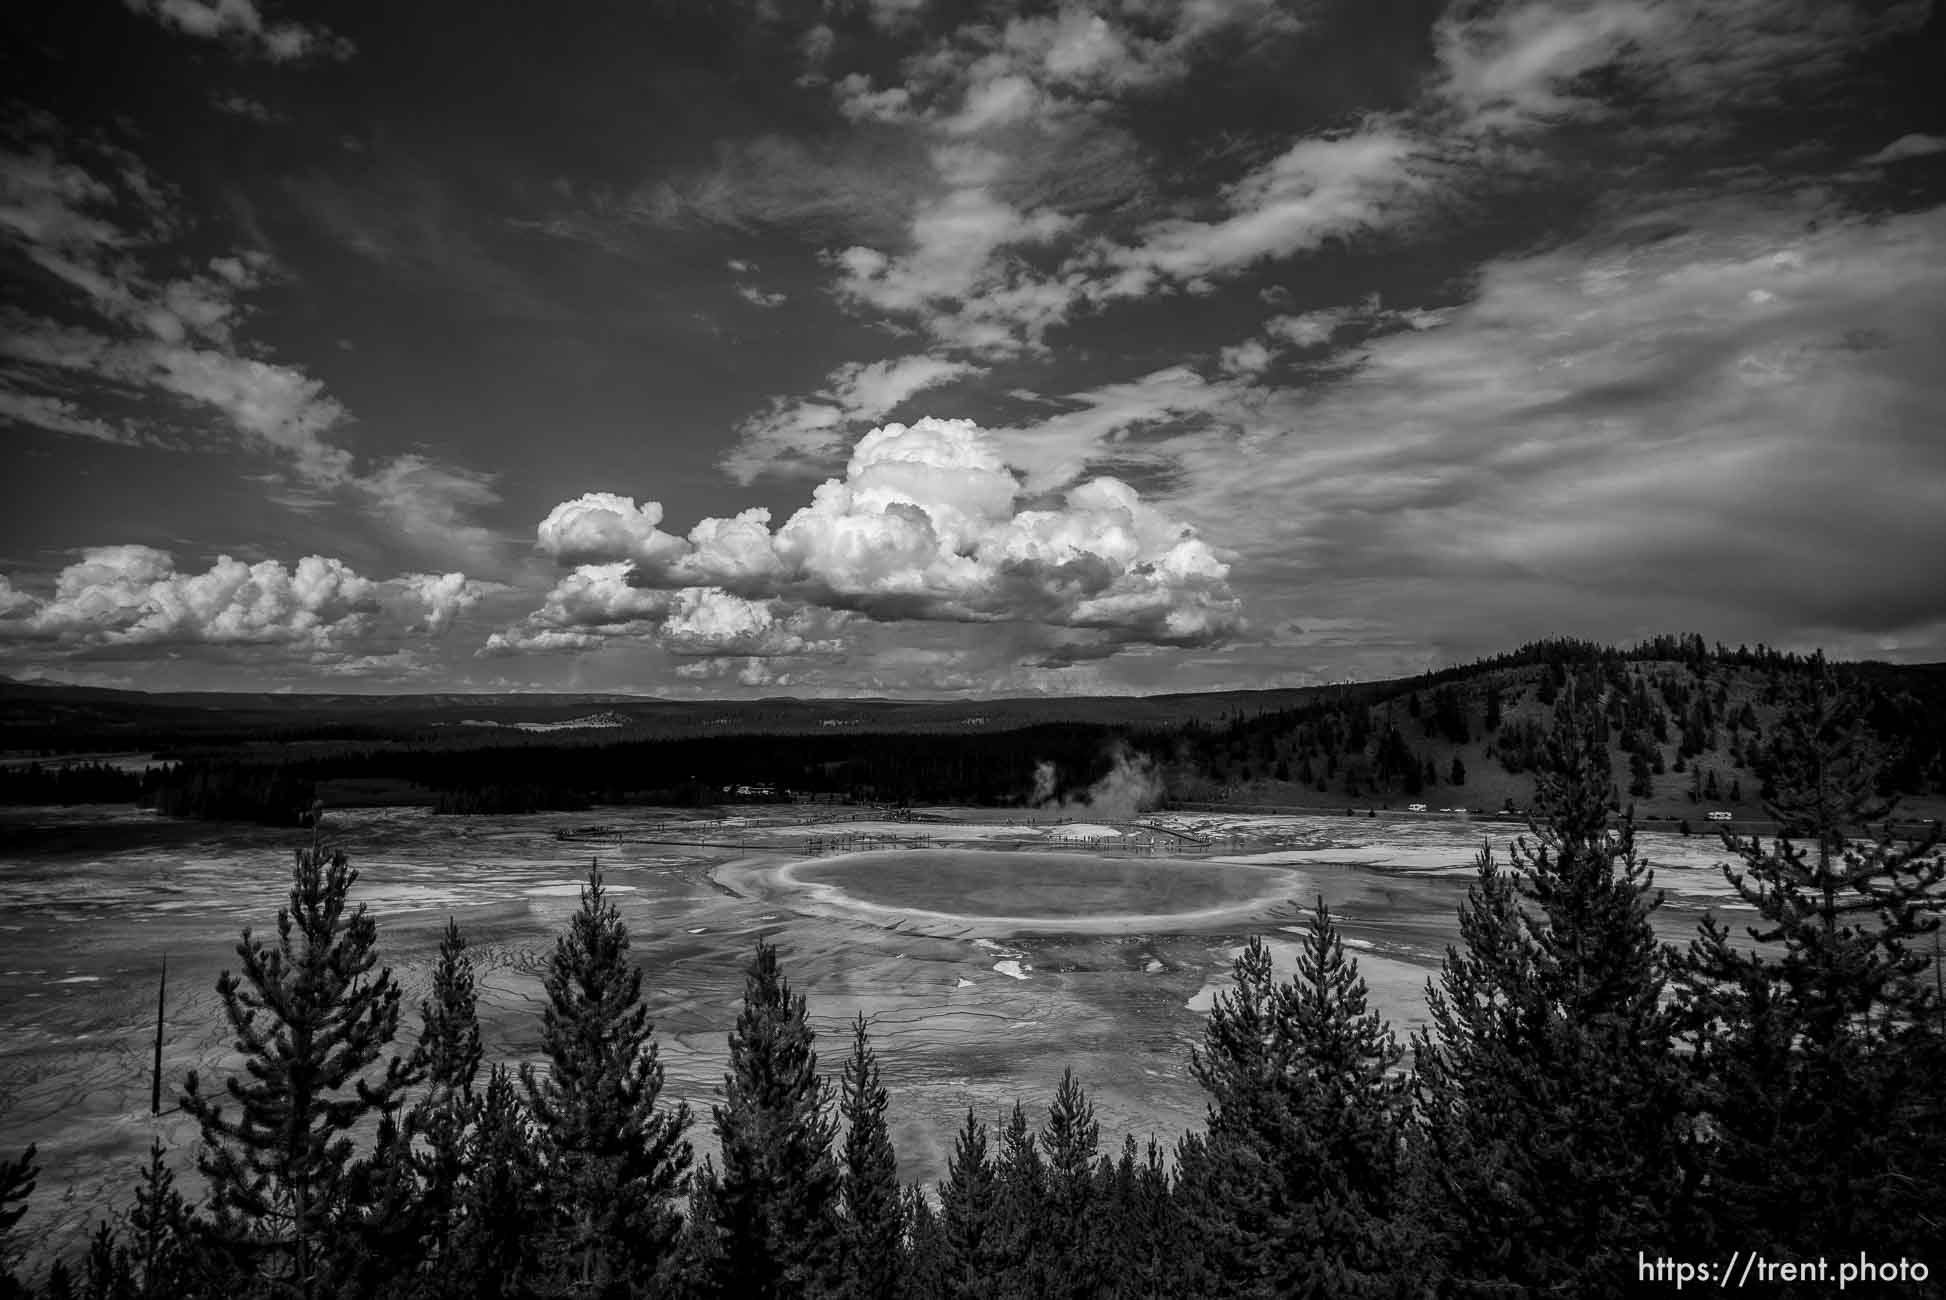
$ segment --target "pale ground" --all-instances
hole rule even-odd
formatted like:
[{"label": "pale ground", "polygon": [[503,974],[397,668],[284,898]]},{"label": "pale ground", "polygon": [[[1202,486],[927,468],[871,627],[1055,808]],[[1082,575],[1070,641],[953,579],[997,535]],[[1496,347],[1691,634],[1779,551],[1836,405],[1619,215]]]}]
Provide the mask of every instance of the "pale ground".
[{"label": "pale ground", "polygon": [[[1504,858],[1509,827],[1338,817],[1171,817],[1163,825],[1211,841],[1209,848],[1169,839],[1137,860],[1145,870],[1171,870],[1155,853],[1189,852],[1179,871],[1223,870],[1238,886],[1219,906],[1161,916],[1108,910],[1078,918],[1058,879],[1062,864],[1114,849],[1061,847],[1075,840],[1142,839],[1127,825],[1061,823],[994,812],[935,810],[960,821],[776,824],[823,810],[779,810],[705,823],[654,810],[608,809],[520,818],[437,818],[417,808],[333,812],[326,822],[362,874],[354,895],[376,914],[383,956],[403,984],[412,1028],[447,914],[455,915],[474,944],[488,1062],[538,1060],[540,974],[592,856],[599,856],[641,961],[672,1098],[691,1105],[698,1158],[714,1147],[707,1122],[742,992],[742,970],[759,934],[779,943],[787,976],[807,996],[827,1073],[836,1078],[852,1016],[866,1014],[892,1096],[893,1131],[905,1179],[931,1182],[943,1176],[955,1128],[969,1106],[993,1120],[1022,1100],[1038,1126],[1064,1066],[1072,1066],[1096,1107],[1106,1149],[1156,1133],[1166,1146],[1205,1114],[1187,1059],[1233,959],[1251,933],[1268,935],[1280,972],[1288,972],[1308,907],[1320,896],[1332,907],[1381,1008],[1403,1036],[1425,1021],[1423,990],[1447,946],[1483,834]],[[244,924],[272,934],[298,834],[240,826],[167,823],[130,809],[8,810],[0,819],[0,1154],[38,1141],[43,1172],[25,1236],[59,1248],[75,1247],[96,1218],[116,1210],[152,1133],[161,1134],[189,1191],[195,1127],[179,1114],[149,1117],[150,1057],[159,969],[167,954],[165,1112],[187,1069],[224,1071],[233,1063],[214,985]],[[1002,915],[968,915],[860,902],[826,871],[815,886],[794,879],[811,838],[839,834],[977,848],[980,840],[1045,846],[1023,859],[1046,871],[1050,914],[1035,913],[1036,880],[1017,881]],[[1659,926],[1670,940],[1687,940],[1703,908],[1726,900],[1715,841],[1642,833],[1637,842],[1670,895]],[[611,827],[603,837],[563,843],[556,829]],[[708,840],[730,848],[645,842],[656,825],[664,839]]]}]

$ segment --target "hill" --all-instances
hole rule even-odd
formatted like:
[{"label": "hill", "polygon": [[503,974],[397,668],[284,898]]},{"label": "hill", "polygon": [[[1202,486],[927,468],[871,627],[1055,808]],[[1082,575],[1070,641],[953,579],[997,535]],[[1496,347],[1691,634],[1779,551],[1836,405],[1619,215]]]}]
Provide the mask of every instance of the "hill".
[{"label": "hill", "polygon": [[[1481,662],[1371,687],[1368,696],[1336,706],[1327,699],[1235,720],[1215,732],[1191,731],[1192,743],[1171,770],[1171,787],[1182,799],[1242,805],[1336,808],[1423,804],[1490,811],[1531,802],[1534,751],[1558,693],[1573,681],[1581,693],[1602,698],[1618,802],[1644,818],[1705,821],[1709,810],[1728,812],[1739,821],[1761,818],[1773,734],[1786,681],[1810,668],[1807,658],[1756,648],[1705,647],[1699,638],[1670,637],[1622,649],[1575,641],[1542,642]],[[1937,817],[1946,806],[1946,664],[1903,666],[1869,662],[1833,666],[1867,696],[1871,723],[1889,750],[1883,790],[1901,795],[1906,816]]]},{"label": "hill", "polygon": [[[449,812],[520,812],[626,802],[694,804],[795,799],[1005,805],[1064,800],[1129,811],[1156,804],[1331,810],[1522,810],[1531,804],[1535,753],[1559,692],[1601,699],[1619,810],[1632,806],[1639,818],[1708,824],[1712,811],[1745,823],[1761,818],[1782,692],[1812,661],[1764,648],[1711,646],[1695,637],[1661,637],[1624,649],[1571,640],[1541,641],[1493,658],[1404,679],[1317,688],[1144,696],[925,701],[853,700],[672,701],[613,695],[161,695],[15,684],[0,686],[0,746],[57,756],[162,750],[174,765],[138,776],[98,764],[57,784],[19,768],[0,780],[0,802],[138,797],[181,816],[296,818],[315,796],[332,803],[424,803]],[[1888,746],[1883,788],[1903,796],[1905,817],[1938,817],[1946,807],[1946,665],[1836,664],[1867,698],[1871,723]]]},{"label": "hill", "polygon": [[614,694],[444,694],[390,695],[251,693],[155,693],[0,681],[0,751],[64,753],[314,740],[399,742],[431,739],[434,731],[473,723],[528,731],[601,718],[603,730],[633,738],[753,734],[812,734],[839,729],[875,733],[1007,729],[1056,722],[1117,726],[1170,726],[1293,707],[1333,688],[1096,697],[1032,697],[953,700],[828,699],[769,698],[752,701],[669,700]]}]

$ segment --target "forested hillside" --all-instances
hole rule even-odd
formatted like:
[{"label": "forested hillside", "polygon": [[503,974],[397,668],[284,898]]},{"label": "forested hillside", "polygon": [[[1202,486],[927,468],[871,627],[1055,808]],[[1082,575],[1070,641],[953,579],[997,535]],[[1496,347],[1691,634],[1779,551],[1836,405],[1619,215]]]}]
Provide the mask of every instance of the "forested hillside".
[{"label": "forested hillside", "polygon": [[[1292,977],[1276,982],[1262,942],[1247,947],[1190,1063],[1210,1102],[1206,1126],[1144,1147],[1100,1132],[1084,1085],[1070,1073],[1043,1109],[1019,1107],[997,1133],[969,1112],[939,1187],[899,1186],[878,1051],[861,1016],[833,1080],[775,949],[760,941],[750,962],[724,1083],[713,1098],[669,1098],[627,932],[595,869],[546,969],[540,1068],[484,1062],[467,944],[452,925],[409,1047],[398,1041],[404,1013],[347,860],[317,844],[297,856],[275,939],[244,932],[241,971],[218,982],[241,1062],[228,1084],[189,1077],[180,1104],[199,1121],[206,1199],[187,1204],[161,1149],[132,1173],[122,1219],[102,1225],[86,1255],[0,1280],[0,1294],[103,1297],[1021,1297],[1618,1297],[1727,1286],[1732,1260],[1761,1260],[1764,1295],[1939,1295],[1946,1262],[1946,1022],[1936,940],[1946,866],[1935,846],[1848,840],[1846,829],[1882,818],[1883,751],[1869,724],[1870,694],[1813,664],[1779,688],[1762,745],[1778,841],[1724,840],[1733,888],[1752,909],[1754,947],[1708,917],[1686,951],[1658,943],[1650,922],[1661,901],[1610,782],[1613,724],[1605,697],[1571,671],[1524,759],[1536,783],[1532,832],[1503,863],[1484,850],[1431,1002],[1431,1029],[1404,1045],[1370,1008],[1358,967],[1320,903]],[[15,1230],[38,1167],[32,1148],[0,1166],[0,1235]],[[687,1133],[711,1126],[722,1156],[696,1167]],[[27,1244],[0,1236],[0,1273]]]},{"label": "forested hillside", "polygon": [[[1192,720],[1156,724],[1148,702],[1122,702],[1122,720],[1038,722],[1019,710],[918,729],[912,717],[891,733],[847,724],[649,738],[623,731],[533,732],[473,728],[414,742],[197,746],[169,766],[140,776],[96,770],[56,776],[53,763],[0,770],[0,803],[141,800],[173,816],[253,819],[294,826],[314,803],[421,802],[447,813],[518,813],[625,802],[696,806],[738,798],[1009,805],[1080,797],[1120,761],[1142,765],[1150,800],[1292,807],[1525,809],[1533,801],[1536,758],[1555,702],[1566,691],[1592,704],[1617,790],[1616,812],[1632,806],[1640,819],[1703,822],[1709,810],[1757,818],[1772,787],[1781,700],[1822,661],[1764,649],[1706,647],[1700,637],[1669,637],[1622,650],[1570,640],[1540,642],[1496,658],[1411,679],[1314,691],[1293,704],[1289,692],[1197,711],[1168,696]],[[1832,669],[1858,691],[1866,716],[1887,746],[1880,792],[1905,795],[1910,816],[1937,816],[1946,806],[1946,668],[1855,664]],[[725,793],[737,786],[769,788],[763,795]]]}]

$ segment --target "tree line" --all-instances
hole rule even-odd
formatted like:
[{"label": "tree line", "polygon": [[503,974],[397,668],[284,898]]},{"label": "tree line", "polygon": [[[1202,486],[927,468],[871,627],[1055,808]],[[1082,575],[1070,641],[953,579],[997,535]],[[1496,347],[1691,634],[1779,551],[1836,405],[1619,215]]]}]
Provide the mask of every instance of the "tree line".
[{"label": "tree line", "polygon": [[[1403,1045],[1381,1017],[1323,902],[1315,908],[1293,972],[1279,981],[1261,939],[1247,945],[1190,1061],[1208,1100],[1207,1124],[1172,1145],[1106,1149],[1082,1083],[1068,1073],[1041,1118],[1019,1105],[996,1131],[968,1110],[944,1181],[931,1190],[901,1185],[886,1116],[889,1099],[866,1020],[855,1021],[835,1087],[821,1074],[816,1038],[773,946],[760,941],[748,967],[725,1077],[707,1112],[720,1154],[695,1165],[690,1105],[667,1098],[638,964],[597,865],[543,978],[542,1067],[484,1066],[466,939],[450,921],[413,1047],[395,1052],[402,1002],[342,853],[300,850],[273,938],[245,933],[217,989],[246,1067],[214,1088],[189,1075],[180,1102],[199,1124],[204,1199],[187,1204],[158,1143],[134,1178],[126,1215],[99,1228],[84,1256],[3,1284],[10,1295],[134,1296],[1213,1297],[1603,1297],[1652,1293],[1651,1260],[1718,1262],[1747,1251],[1773,1262],[1869,1259],[1897,1282],[1846,1294],[1939,1295],[1946,1226],[1946,1027],[1937,938],[1945,866],[1936,843],[1856,842],[1846,829],[1887,812],[1876,790],[1883,753],[1853,694],[1817,670],[1792,684],[1776,740],[1772,842],[1726,837],[1726,879],[1751,912],[1743,936],[1712,914],[1685,949],[1658,942],[1650,923],[1662,900],[1627,819],[1616,820],[1596,708],[1565,689],[1541,746],[1532,830],[1504,863],[1484,848],[1442,971],[1428,986],[1431,1026]],[[14,1230],[37,1171],[33,1148],[0,1168],[0,1234]],[[1834,1278],[1774,1280],[1768,1295],[1828,1296]]]},{"label": "tree line", "polygon": [[[1436,788],[1477,786],[1482,762],[1523,777],[1534,773],[1553,704],[1566,691],[1595,707],[1597,731],[1628,767],[1627,797],[1645,798],[1662,772],[1689,773],[1704,764],[1689,792],[1698,803],[1712,778],[1733,803],[1745,787],[1766,798],[1777,703],[1790,684],[1832,670],[1820,657],[1716,646],[1693,636],[1656,638],[1626,650],[1566,639],[1532,643],[1508,654],[1415,678],[1323,691],[1298,707],[1236,713],[1218,722],[1143,727],[1071,722],[967,733],[757,732],[696,737],[478,735],[346,749],[274,761],[200,752],[137,776],[96,765],[0,769],[0,804],[140,800],[172,816],[298,825],[322,785],[337,779],[390,780],[428,790],[438,812],[500,814],[582,809],[599,803],[701,806],[724,800],[725,788],[767,786],[816,798],[888,803],[1022,804],[1036,793],[1034,772],[1044,762],[1056,773],[1055,798],[1080,796],[1112,766],[1115,753],[1140,755],[1162,776],[1168,797],[1199,801],[1252,782],[1279,781],[1357,802],[1419,797]],[[1865,718],[1890,743],[1879,771],[1880,792],[1946,793],[1946,675],[1857,663],[1840,670]]]}]

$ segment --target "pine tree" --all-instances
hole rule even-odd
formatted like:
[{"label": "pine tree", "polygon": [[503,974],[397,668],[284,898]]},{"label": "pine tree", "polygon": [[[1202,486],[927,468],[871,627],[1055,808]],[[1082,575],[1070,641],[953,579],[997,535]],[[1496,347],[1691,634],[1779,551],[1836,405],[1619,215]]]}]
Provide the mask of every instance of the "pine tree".
[{"label": "pine tree", "polygon": [[1647,754],[1639,747],[1630,756],[1629,764],[1630,772],[1629,794],[1633,798],[1649,798],[1654,794],[1651,767]]},{"label": "pine tree", "polygon": [[1655,940],[1649,917],[1660,903],[1649,870],[1635,855],[1631,825],[1609,826],[1609,758],[1594,711],[1572,690],[1563,694],[1538,767],[1534,842],[1517,842],[1512,874],[1500,872],[1487,848],[1460,918],[1463,947],[1449,952],[1438,984],[1427,986],[1433,1032],[1415,1039],[1419,1106],[1426,1128],[1430,1210],[1453,1295],[1622,1294],[1639,1250],[1653,1254],[1679,1243],[1693,1184],[1682,1075],[1670,1044],[1671,1021],[1660,1002],[1670,958]]},{"label": "pine tree", "polygon": [[1819,656],[1806,677],[1786,685],[1774,752],[1769,814],[1781,824],[1774,843],[1723,836],[1743,869],[1724,868],[1727,879],[1760,922],[1743,928],[1756,947],[1740,945],[1714,916],[1707,916],[1692,950],[1682,989],[1714,1134],[1712,1173],[1717,1238],[1787,1259],[1858,1250],[1919,1250],[1946,1231],[1946,1113],[1936,1086],[1946,1067],[1938,975],[1933,965],[1945,864],[1935,851],[1937,838],[1902,847],[1888,837],[1855,844],[1849,834],[1892,810],[1876,793],[1885,753],[1868,726],[1856,691],[1841,689]]},{"label": "pine tree", "polygon": [[553,1220],[544,1136],[535,1129],[512,1072],[495,1065],[481,1094],[464,1150],[465,1177],[458,1188],[453,1239],[447,1264],[436,1274],[436,1294],[493,1300],[531,1294],[544,1272],[544,1236]]},{"label": "pine tree", "polygon": [[1275,1229],[1283,1247],[1278,1289],[1283,1296],[1350,1297],[1396,1295],[1407,1289],[1419,1259],[1409,1245],[1401,1148],[1404,1087],[1393,1073],[1403,1055],[1390,1027],[1368,1004],[1368,989],[1320,897],[1310,922],[1292,980],[1276,989],[1275,1006],[1282,1099],[1275,1111],[1279,1124],[1273,1149],[1280,1169],[1285,1207]]},{"label": "pine tree", "polygon": [[1236,962],[1236,988],[1213,1009],[1204,1050],[1192,1057],[1192,1067],[1211,1096],[1209,1137],[1182,1165],[1193,1236],[1204,1244],[1199,1293],[1228,1296],[1358,1296],[1403,1294],[1419,1256],[1407,1248],[1402,1152],[1404,1091],[1392,1073],[1403,1055],[1389,1027],[1368,1006],[1368,991],[1320,899],[1291,981],[1272,985],[1268,950],[1255,939]]},{"label": "pine tree", "polygon": [[163,1159],[162,1143],[159,1138],[153,1140],[135,1192],[135,1202],[129,1214],[128,1233],[134,1281],[133,1294],[145,1300],[162,1300],[189,1294],[198,1268],[190,1209],[174,1186],[174,1174]]},{"label": "pine tree", "polygon": [[1190,1281],[1186,1268],[1188,1227],[1159,1143],[1152,1136],[1135,1171],[1133,1198],[1123,1209],[1117,1256],[1121,1284],[1118,1295],[1132,1298],[1170,1297],[1186,1295]]},{"label": "pine tree", "polygon": [[135,1294],[135,1280],[127,1249],[120,1244],[114,1228],[105,1220],[98,1223],[84,1258],[82,1292],[91,1300],[117,1300]]},{"label": "pine tree", "polygon": [[555,1213],[553,1263],[571,1285],[598,1295],[622,1294],[629,1285],[648,1285],[671,1267],[683,1223],[674,1201],[685,1191],[692,1153],[684,1134],[692,1119],[685,1103],[658,1110],[664,1075],[641,987],[641,969],[630,959],[628,931],[615,905],[607,898],[598,862],[592,864],[578,910],[555,947],[543,985],[547,996],[541,1044],[550,1066],[544,1076],[525,1066],[521,1074],[528,1107],[546,1138],[550,1198]]},{"label": "pine tree", "polygon": [[943,1239],[939,1216],[920,1187],[913,1185],[902,1190],[902,1206],[906,1227],[908,1267],[900,1297],[948,1297],[951,1293],[945,1281]]},{"label": "pine tree", "polygon": [[1017,1101],[1002,1132],[995,1172],[997,1189],[995,1225],[997,1294],[1006,1297],[1040,1295],[1046,1290],[1044,1243],[1046,1232],[1047,1170],[1034,1133],[1029,1126],[1023,1106]]},{"label": "pine tree", "polygon": [[835,1285],[837,1209],[842,1175],[832,1153],[835,1125],[827,1110],[827,1090],[817,1073],[817,1058],[803,996],[794,994],[780,971],[775,947],[760,939],[746,978],[743,1006],[730,1038],[730,1060],[723,1087],[723,1101],[712,1108],[723,1167],[709,1187],[718,1250],[708,1288],[712,1295],[755,1300],[825,1294]]},{"label": "pine tree", "polygon": [[223,973],[216,986],[249,1074],[227,1080],[227,1095],[238,1107],[233,1119],[221,1101],[204,1095],[194,1071],[186,1079],[180,1105],[198,1122],[204,1144],[197,1165],[208,1182],[210,1214],[204,1230],[212,1247],[247,1277],[276,1292],[308,1297],[335,1292],[338,1270],[357,1253],[361,1189],[354,1175],[352,1130],[368,1117],[389,1110],[416,1079],[409,1063],[394,1055],[376,1079],[366,1077],[396,1033],[401,993],[388,967],[371,976],[377,961],[375,924],[362,904],[347,918],[344,910],[357,874],[341,851],[326,856],[317,838],[310,849],[296,851],[288,905],[278,911],[276,943],[265,943],[246,928],[236,949],[244,974]]},{"label": "pine tree", "polygon": [[997,1175],[990,1158],[987,1131],[971,1108],[957,1136],[946,1179],[940,1186],[939,1254],[942,1294],[950,1300],[987,1300],[994,1295],[999,1260]]},{"label": "pine tree", "polygon": [[0,1300],[26,1293],[13,1271],[19,1260],[19,1249],[13,1234],[26,1212],[27,1204],[36,1186],[39,1172],[36,1161],[37,1147],[30,1144],[22,1154],[11,1160],[0,1162]]},{"label": "pine tree", "polygon": [[843,1209],[842,1268],[844,1294],[862,1300],[882,1300],[902,1294],[905,1277],[903,1245],[905,1203],[886,1117],[889,1101],[870,1042],[862,1012],[854,1023],[853,1047],[842,1079],[840,1114],[845,1126],[841,1187]]},{"label": "pine tree", "polygon": [[428,1091],[410,1112],[408,1132],[424,1141],[416,1156],[416,1168],[423,1187],[418,1226],[426,1241],[426,1272],[436,1288],[452,1279],[454,1272],[449,1266],[462,1180],[466,1171],[467,1135],[478,1109],[473,1085],[483,1056],[477,1013],[477,998],[472,964],[466,953],[466,942],[455,920],[449,917],[433,978],[432,997],[421,1004],[421,1031],[414,1057],[425,1073]]},{"label": "pine tree", "polygon": [[1045,1236],[1040,1246],[1052,1294],[1079,1298],[1103,1293],[1113,1263],[1101,1248],[1103,1235],[1096,1220],[1095,1175],[1099,1149],[1099,1125],[1084,1092],[1069,1069],[1065,1070],[1040,1137],[1040,1145],[1045,1154]]},{"label": "pine tree", "polygon": [[1274,1130],[1272,1087],[1278,1069],[1271,956],[1261,938],[1253,937],[1234,961],[1232,988],[1217,997],[1205,1026],[1203,1047],[1191,1051],[1191,1071],[1208,1096],[1208,1136],[1190,1134],[1178,1146],[1178,1165],[1182,1204],[1191,1226],[1191,1288],[1201,1295],[1269,1296],[1276,1270],[1273,1236],[1272,1171],[1265,1154],[1266,1134]]}]

